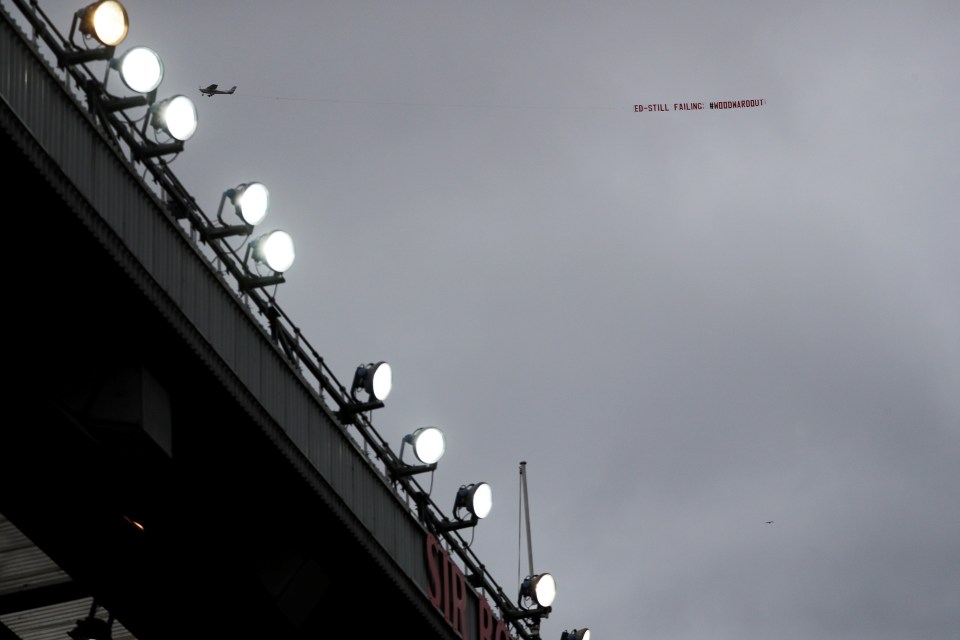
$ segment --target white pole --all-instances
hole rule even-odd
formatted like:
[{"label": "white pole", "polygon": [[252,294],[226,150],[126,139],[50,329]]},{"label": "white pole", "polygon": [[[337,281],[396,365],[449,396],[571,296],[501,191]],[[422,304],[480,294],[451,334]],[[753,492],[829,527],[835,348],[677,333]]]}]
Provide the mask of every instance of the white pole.
[{"label": "white pole", "polygon": [[525,473],[526,461],[520,461],[520,473],[522,485],[526,524],[526,532],[528,551],[529,575],[534,575],[534,569],[532,548],[531,529],[530,523],[529,504],[527,489],[526,472]]}]

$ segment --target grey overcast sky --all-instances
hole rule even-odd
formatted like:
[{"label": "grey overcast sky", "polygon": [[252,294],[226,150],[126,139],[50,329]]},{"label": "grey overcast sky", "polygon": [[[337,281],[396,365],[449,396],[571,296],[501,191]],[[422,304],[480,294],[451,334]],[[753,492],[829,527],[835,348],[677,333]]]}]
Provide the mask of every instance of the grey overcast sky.
[{"label": "grey overcast sky", "polygon": [[[595,640],[957,640],[960,636],[960,388],[960,3],[952,1],[614,1],[204,2],[127,0],[131,33],[118,51],[144,44],[160,52],[167,72],[158,97],[186,94],[198,105],[200,129],[170,166],[212,218],[224,189],[257,180],[269,187],[273,205],[263,227],[287,229],[296,243],[297,259],[274,296],[344,384],[359,363],[387,359],[394,367],[394,392],[372,418],[379,433],[399,451],[402,435],[427,424],[445,429],[448,451],[433,479],[432,497],[448,508],[459,485],[485,480],[494,488],[494,511],[474,530],[473,549],[509,595],[529,570],[521,523],[519,462],[527,461],[534,570],[555,575],[559,594],[541,635],[556,640],[567,629],[590,627]],[[39,1],[65,34],[81,2]],[[764,99],[760,107],[709,110],[709,101]],[[199,84],[238,85],[233,96],[200,97]],[[701,102],[704,110],[676,110],[674,104]],[[666,105],[667,111],[636,111],[634,105]]]}]

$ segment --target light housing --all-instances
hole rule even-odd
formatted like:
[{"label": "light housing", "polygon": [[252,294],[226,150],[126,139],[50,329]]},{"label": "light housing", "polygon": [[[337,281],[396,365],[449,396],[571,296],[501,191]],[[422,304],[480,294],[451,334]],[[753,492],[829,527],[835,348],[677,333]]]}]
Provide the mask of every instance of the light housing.
[{"label": "light housing", "polygon": [[590,640],[590,630],[587,628],[583,628],[579,629],[575,629],[563,632],[561,636],[561,640]]},{"label": "light housing", "polygon": [[158,88],[163,78],[164,69],[162,61],[157,52],[147,46],[135,46],[128,50],[121,56],[110,60],[109,69],[116,70],[120,75],[122,82],[132,91],[142,94],[147,94]]},{"label": "light housing", "polygon": [[133,148],[133,156],[139,160],[163,155],[180,153],[184,147],[184,142],[195,134],[198,122],[195,105],[190,99],[182,95],[175,95],[160,102],[149,104],[149,117],[145,117],[141,134],[146,140],[146,131],[148,124],[158,131],[162,131],[175,141],[166,143],[147,141],[142,145]]},{"label": "light housing", "polygon": [[[204,237],[208,239],[237,235],[249,235],[253,232],[255,225],[259,224],[267,215],[269,208],[269,190],[261,183],[257,182],[241,183],[236,187],[225,190],[222,195],[217,217],[222,226],[218,227],[208,227],[202,230]],[[229,199],[236,214],[244,223],[233,225],[226,224],[222,217],[224,204]]]},{"label": "light housing", "polygon": [[521,585],[520,592],[520,599],[530,599],[539,607],[547,608],[551,607],[556,595],[556,582],[552,575],[548,573],[543,573],[526,577]]},{"label": "light housing", "polygon": [[127,12],[123,4],[115,0],[100,0],[84,7],[75,14],[75,20],[81,33],[87,37],[92,37],[106,47],[116,47],[126,38],[129,28],[129,20]]},{"label": "light housing", "polygon": [[151,106],[151,113],[150,124],[154,129],[162,131],[175,140],[181,142],[187,141],[195,134],[198,123],[197,111],[193,101],[183,95],[177,94]]},{"label": "light housing", "polygon": [[285,282],[283,273],[291,266],[295,258],[295,252],[292,238],[283,230],[274,230],[260,236],[248,244],[245,265],[251,256],[258,263],[264,264],[274,272],[272,275],[262,276],[252,272],[246,267],[247,274],[238,277],[241,290],[245,291],[250,289],[278,284]]},{"label": "light housing", "polygon": [[[492,508],[492,489],[485,481],[472,484],[463,485],[459,488],[455,497],[453,512],[455,520],[434,523],[438,531],[446,531],[475,526],[479,521],[487,516]],[[470,519],[464,519],[464,512],[470,513]]]},{"label": "light housing", "polygon": [[[433,471],[437,468],[439,460],[445,452],[445,441],[443,432],[437,427],[430,426],[416,429],[413,433],[405,435],[402,440],[400,454],[400,466],[388,465],[390,474],[395,478]],[[403,462],[403,450],[407,443],[412,445],[415,455],[422,464],[418,465],[410,465]]]},{"label": "light housing", "polygon": [[252,245],[252,256],[258,262],[264,264],[273,271],[279,274],[286,272],[292,265],[295,259],[295,249],[292,238],[287,232],[280,230],[273,230],[258,237]]},{"label": "light housing", "polygon": [[474,517],[478,519],[483,519],[489,514],[492,508],[492,490],[489,484],[485,482],[461,486],[455,499],[454,510],[465,509]]},{"label": "light housing", "polygon": [[359,366],[355,372],[350,394],[356,398],[356,392],[363,389],[371,400],[382,403],[389,395],[392,389],[392,369],[388,362],[382,361]]},{"label": "light housing", "polygon": [[[343,404],[338,414],[341,419],[347,422],[356,422],[356,418],[359,413],[384,407],[384,401],[392,389],[392,367],[386,362],[380,361],[378,362],[359,365],[355,371],[351,386],[349,402]],[[367,395],[367,400],[362,400],[356,396],[359,391],[364,391]],[[394,469],[394,475],[406,475],[398,469]]]},{"label": "light housing", "polygon": [[404,437],[404,443],[409,442],[412,446],[416,457],[424,464],[436,464],[445,452],[445,440],[443,432],[437,427],[430,426],[418,428],[412,433]]},{"label": "light housing", "polygon": [[[135,107],[150,106],[155,102],[157,90],[163,78],[163,64],[158,54],[148,47],[138,46],[130,49],[119,57],[111,58],[102,84],[106,98],[96,94],[96,99],[101,109],[112,112]],[[125,97],[114,97],[106,90],[111,70],[119,72],[125,87],[141,95]]]},{"label": "light housing", "polygon": [[[125,39],[129,29],[129,20],[124,6],[115,0],[100,0],[77,10],[74,14],[68,41],[73,50],[56,52],[59,66],[78,64],[98,60],[109,60],[113,55],[115,48]],[[79,46],[74,40],[77,30],[87,39],[94,38],[101,46],[93,48]]]},{"label": "light housing", "polygon": [[253,226],[259,224],[268,213],[270,196],[269,191],[266,186],[259,182],[242,183],[235,188],[226,190],[224,194],[234,206],[236,214],[247,224]]}]

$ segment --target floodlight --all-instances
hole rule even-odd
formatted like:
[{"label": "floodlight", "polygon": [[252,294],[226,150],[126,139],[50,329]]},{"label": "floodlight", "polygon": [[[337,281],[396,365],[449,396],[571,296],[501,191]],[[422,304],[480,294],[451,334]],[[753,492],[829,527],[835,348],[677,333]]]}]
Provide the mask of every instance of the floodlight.
[{"label": "floodlight", "polygon": [[[453,513],[455,520],[437,523],[436,528],[440,531],[446,531],[474,526],[483,518],[487,516],[492,508],[492,490],[489,484],[482,482],[473,484],[463,485],[459,488],[455,498]],[[469,520],[464,520],[463,511],[467,511],[471,516]]]},{"label": "floodlight", "polygon": [[175,140],[182,142],[190,139],[196,131],[198,122],[197,113],[194,103],[188,97],[181,95],[175,95],[151,106],[151,112],[150,125],[157,130],[161,130]]},{"label": "floodlight", "polygon": [[467,509],[472,515],[479,519],[485,518],[492,509],[492,490],[489,484],[483,482],[462,486],[458,491],[455,501],[454,509],[463,508]]},{"label": "floodlight", "polygon": [[381,403],[387,398],[392,389],[392,368],[388,363],[382,361],[361,365],[356,370],[350,394],[355,398],[356,392],[362,389],[366,392],[372,401],[377,401]]},{"label": "floodlight", "polygon": [[445,451],[445,439],[442,431],[436,427],[421,427],[404,437],[404,443],[409,442],[413,447],[415,454],[420,461],[425,464],[434,464],[442,457]]},{"label": "floodlight", "polygon": [[[223,192],[217,216],[218,220],[223,226],[219,227],[209,227],[202,230],[204,237],[208,239],[236,235],[251,235],[255,225],[262,221],[268,212],[269,204],[269,190],[260,182],[251,182],[238,185]],[[224,204],[229,199],[234,208],[236,214],[244,223],[236,225],[227,225],[222,217]]]},{"label": "floodlight", "polygon": [[[57,51],[58,65],[78,64],[96,60],[109,60],[112,56],[116,46],[124,40],[128,32],[129,24],[127,13],[123,5],[115,0],[100,0],[77,10],[74,14],[68,43],[75,49],[68,51]],[[94,38],[101,46],[95,48],[81,47],[73,40],[78,29],[85,39]]]},{"label": "floodlight", "polygon": [[[422,473],[436,470],[438,462],[445,452],[445,442],[443,433],[439,428],[431,426],[418,428],[411,434],[405,435],[402,440],[399,459],[402,466],[389,465],[389,472],[394,478]],[[415,454],[423,465],[409,465],[403,462],[403,453],[404,447],[407,443],[411,443]]]},{"label": "floodlight", "polygon": [[112,58],[109,63],[109,69],[118,71],[123,82],[131,90],[137,93],[146,94],[156,90],[163,78],[163,63],[157,52],[146,46],[137,46],[130,49],[118,58]]},{"label": "floodlight", "polygon": [[78,23],[79,31],[86,37],[93,37],[104,46],[115,47],[125,39],[129,29],[129,22],[128,15],[124,6],[115,0],[101,0],[85,6],[75,14],[75,24]]},{"label": "floodlight", "polygon": [[520,587],[520,597],[521,601],[526,598],[530,599],[540,607],[549,608],[552,604],[556,595],[556,582],[552,575],[548,573],[544,573],[526,577]]},{"label": "floodlight", "polygon": [[[392,389],[392,369],[388,363],[381,361],[375,363],[361,364],[356,369],[350,391],[351,402],[341,408],[339,414],[342,419],[351,422],[355,420],[358,413],[384,407],[384,401]],[[365,402],[357,397],[357,393],[362,390],[366,392],[368,398]]]},{"label": "floodlight", "polygon": [[238,216],[250,225],[255,225],[262,221],[268,212],[269,202],[269,191],[262,183],[256,182],[239,184],[236,188],[227,190],[224,195],[230,199]]},{"label": "floodlight", "polygon": [[158,103],[150,104],[149,110],[150,118],[144,118],[143,129],[141,133],[145,140],[148,122],[155,130],[164,132],[175,141],[167,143],[158,143],[148,140],[142,145],[132,147],[134,158],[141,159],[163,155],[180,153],[184,147],[184,142],[194,135],[197,127],[197,113],[193,102],[184,95],[176,95]]},{"label": "floodlight", "polygon": [[296,256],[292,239],[289,234],[281,230],[275,230],[264,234],[247,245],[246,263],[251,255],[256,262],[264,264],[274,272],[272,275],[262,276],[252,273],[247,267],[248,275],[239,277],[240,289],[245,290],[286,282],[283,273],[290,268]]},{"label": "floodlight", "polygon": [[[131,49],[118,58],[111,58],[103,81],[104,94],[110,98],[104,98],[95,93],[100,108],[108,112],[112,112],[134,107],[149,106],[155,102],[157,89],[163,78],[163,64],[158,54],[148,47],[138,46]],[[126,87],[142,95],[127,97],[112,97],[106,90],[111,70],[118,71]]]},{"label": "floodlight", "polygon": [[280,230],[274,230],[259,237],[252,245],[252,255],[256,261],[264,264],[278,274],[286,272],[292,265],[295,259],[295,248],[291,237],[287,232]]},{"label": "floodlight", "polygon": [[561,636],[561,640],[590,640],[590,630],[586,628],[576,629],[568,631],[564,631]]}]

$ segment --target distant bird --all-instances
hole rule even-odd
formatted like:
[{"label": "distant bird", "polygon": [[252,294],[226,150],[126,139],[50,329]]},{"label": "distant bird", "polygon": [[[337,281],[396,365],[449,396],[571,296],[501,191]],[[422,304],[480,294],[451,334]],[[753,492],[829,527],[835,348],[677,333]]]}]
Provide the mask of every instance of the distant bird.
[{"label": "distant bird", "polygon": [[771,524],[775,521],[767,521],[766,524]]}]

